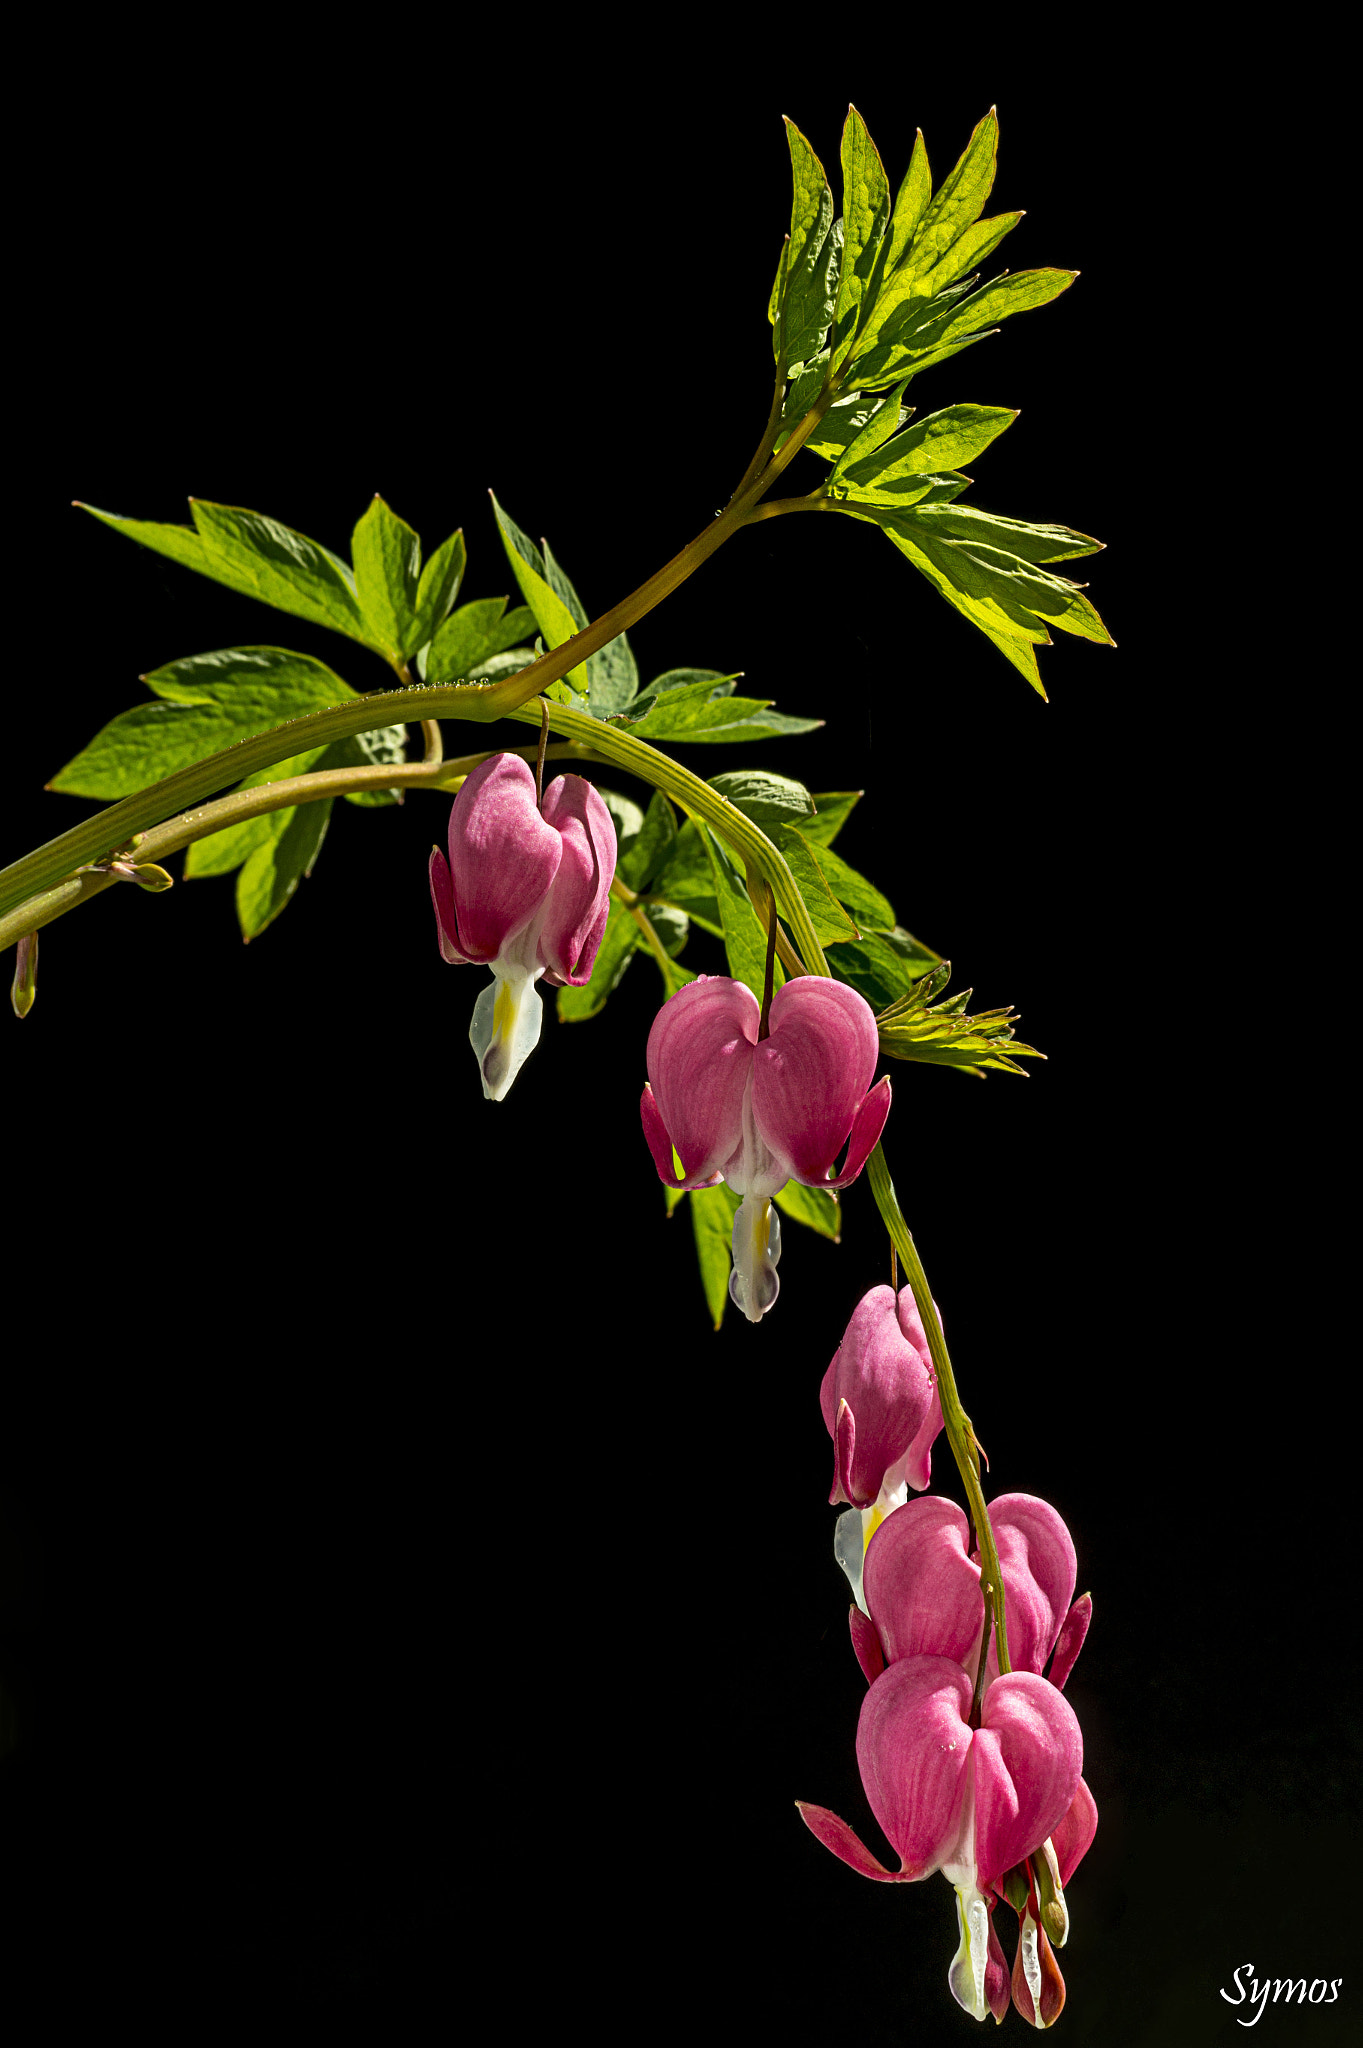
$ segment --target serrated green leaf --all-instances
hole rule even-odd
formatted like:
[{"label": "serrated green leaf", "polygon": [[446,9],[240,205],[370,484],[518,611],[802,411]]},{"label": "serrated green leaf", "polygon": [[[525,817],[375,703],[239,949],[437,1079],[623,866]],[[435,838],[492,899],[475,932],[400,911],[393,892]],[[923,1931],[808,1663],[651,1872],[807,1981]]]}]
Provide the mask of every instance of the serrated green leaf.
[{"label": "serrated green leaf", "polygon": [[[605,719],[624,708],[638,691],[638,670],[627,636],[622,633],[587,659],[588,690],[585,708],[594,716]],[[573,585],[545,541],[543,547],[544,564],[550,585],[581,630],[589,623],[588,615]]]},{"label": "serrated green leaf", "polygon": [[104,524],[157,553],[243,594],[339,631],[364,643],[365,636],[349,567],[318,544],[260,515],[191,499],[195,528],[124,518],[85,504],[80,507]]},{"label": "serrated green leaf", "polygon": [[851,350],[858,327],[874,298],[873,282],[890,213],[890,190],[880,157],[858,110],[849,106],[841,142],[844,243],[834,321],[832,364],[835,370]]},{"label": "serrated green leaf", "polygon": [[507,598],[496,597],[471,601],[450,614],[437,630],[427,653],[423,672],[433,682],[455,681],[482,672],[482,663],[525,640],[535,631],[535,615],[525,606],[506,611]]},{"label": "serrated green leaf", "polygon": [[[709,858],[715,897],[718,904],[730,976],[745,983],[761,1003],[763,992],[767,934],[750,901],[743,878],[726,851],[704,824],[693,820]],[[773,989],[781,987],[785,978],[779,960],[775,963]]]},{"label": "serrated green leaf", "polygon": [[[625,710],[626,730],[635,736],[651,740],[664,739],[704,744],[732,742],[804,732],[818,727],[823,721],[800,719],[773,711],[766,700],[732,696],[733,680],[709,671],[675,671],[674,676],[695,675],[699,680],[684,682],[660,678]],[[654,695],[665,681],[668,685],[662,695]]]},{"label": "serrated green leaf", "polygon": [[905,479],[916,480],[924,474],[952,471],[981,454],[1018,416],[1014,409],[975,405],[955,405],[915,422],[871,452],[852,447],[830,476],[829,483],[840,480],[860,499],[877,493],[893,499],[895,483]]},{"label": "serrated green leaf", "polygon": [[997,147],[997,119],[993,108],[975,128],[959,160],[925,210],[906,255],[900,258],[900,266],[919,276],[931,271],[968,227],[978,219],[994,182]]},{"label": "serrated green leaf", "polygon": [[859,923],[881,929],[894,929],[896,921],[893,908],[881,891],[828,846],[819,846],[817,857],[825,882],[836,900],[847,908]]},{"label": "serrated green leaf", "polygon": [[416,600],[418,647],[431,642],[450,613],[461,585],[466,565],[466,550],[461,528],[449,536],[434,553],[421,571]]},{"label": "serrated green leaf", "polygon": [[1044,1057],[1033,1048],[1014,1040],[1015,1014],[1005,1006],[969,1015],[966,1007],[971,993],[968,989],[940,1002],[933,1001],[950,979],[950,963],[942,961],[911,990],[882,1012],[877,1019],[881,1050],[893,1058],[954,1067],[980,1076],[989,1068],[1020,1074],[1025,1071],[1016,1063],[1020,1057]]},{"label": "serrated green leaf", "polygon": [[688,1198],[701,1281],[714,1329],[720,1329],[728,1299],[733,1221],[740,1199],[722,1182],[712,1188],[690,1190]]},{"label": "serrated green leaf", "polygon": [[1078,275],[1077,271],[1048,267],[1008,274],[965,299],[947,319],[933,338],[934,347],[955,342],[961,336],[975,334],[1017,314],[1051,302],[1071,286]]},{"label": "serrated green leaf", "polygon": [[942,959],[900,926],[889,932],[865,930],[858,942],[837,944],[828,950],[828,964],[834,975],[859,991],[877,1012],[912,990],[915,981],[939,964]]},{"label": "serrated green leaf", "polygon": [[421,569],[420,537],[376,493],[355,527],[351,540],[356,593],[369,642],[393,662],[405,660],[429,635],[418,635],[417,598]]},{"label": "serrated green leaf", "polygon": [[931,198],[931,175],[922,131],[918,129],[909,166],[895,199],[887,241],[886,275],[892,276],[909,249]]},{"label": "serrated green leaf", "polygon": [[785,289],[778,334],[783,331],[785,362],[792,369],[818,355],[832,318],[837,295],[841,242],[834,234],[832,191],[820,160],[798,128],[787,118],[785,123],[792,170],[793,193],[790,231],[785,260]]},{"label": "serrated green leaf", "polygon": [[940,539],[994,547],[1036,565],[1086,556],[1103,550],[1105,544],[1087,535],[1060,525],[1027,523],[983,512],[972,506],[917,507],[912,522],[916,530],[926,532]]},{"label": "serrated green leaf", "polygon": [[815,806],[812,798],[804,783],[762,769],[739,769],[708,778],[708,785],[764,830],[771,825],[813,817]]},{"label": "serrated green leaf", "polygon": [[809,452],[832,459],[841,458],[873,421],[882,423],[886,434],[892,433],[910,417],[909,411],[901,406],[892,409],[889,397],[857,390],[848,397],[836,401],[828,410],[814,434],[805,444]]},{"label": "serrated green leaf", "polygon": [[856,927],[837,901],[823,871],[826,849],[810,843],[793,824],[781,824],[768,830],[785,859],[806,906],[821,946],[858,936]]},{"label": "serrated green leaf", "polygon": [[893,435],[904,411],[900,403],[907,380],[875,405],[866,422],[839,458],[827,479],[828,487],[832,487],[843,474],[874,459],[876,453]]},{"label": "serrated green leaf", "polygon": [[671,804],[661,791],[654,790],[639,834],[617,860],[617,872],[625,884],[636,892],[646,888],[667,860],[677,835],[675,816]]},{"label": "serrated green leaf", "polygon": [[[509,564],[548,648],[557,648],[575,636],[581,624],[564,598],[554,587],[544,555],[501,507],[490,492],[494,511]],[[580,663],[568,672],[567,680],[572,690],[586,699],[588,691],[586,663]]]},{"label": "serrated green leaf", "polygon": [[951,545],[914,532],[908,525],[909,515],[880,508],[860,508],[849,504],[843,507],[850,515],[880,526],[892,543],[954,608],[982,632],[1044,699],[1045,695],[1034,653],[1035,646],[1051,645],[1050,636],[1038,620],[1020,614],[1015,604],[1005,609],[993,594],[980,594],[966,582],[970,564],[953,556]]},{"label": "serrated green leaf", "polygon": [[609,898],[607,923],[589,981],[584,987],[562,986],[556,992],[557,1016],[564,1022],[584,1021],[598,1014],[622,978],[643,938],[629,911],[615,896]]},{"label": "serrated green leaf", "polygon": [[164,665],[141,679],[165,702],[139,705],[115,717],[47,786],[71,794],[113,799],[132,794],[156,780],[297,717],[352,699],[356,693],[326,664],[290,650],[270,647],[244,647],[218,650]]},{"label": "serrated green leaf", "polygon": [[976,222],[962,233],[929,272],[915,276],[915,294],[927,298],[934,297],[969,271],[978,267],[1025,216],[1020,210]]},{"label": "serrated green leaf", "polygon": [[825,847],[831,846],[850,814],[865,792],[861,791],[813,792],[817,815],[800,823],[797,828],[805,838]]},{"label": "serrated green leaf", "polygon": [[240,589],[273,606],[330,627],[366,644],[372,645],[358,605],[352,568],[322,545],[267,516],[242,508],[191,498],[191,517],[207,551],[208,573]]},{"label": "serrated green leaf", "polygon": [[809,1187],[790,1180],[773,1198],[777,1207],[784,1215],[835,1242],[840,1242],[841,1208],[836,1192]]}]

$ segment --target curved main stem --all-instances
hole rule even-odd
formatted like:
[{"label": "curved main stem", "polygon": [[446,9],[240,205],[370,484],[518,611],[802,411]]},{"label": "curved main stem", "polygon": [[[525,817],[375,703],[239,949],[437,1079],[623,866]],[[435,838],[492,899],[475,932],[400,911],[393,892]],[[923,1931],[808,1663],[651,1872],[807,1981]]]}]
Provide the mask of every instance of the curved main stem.
[{"label": "curved main stem", "polygon": [[868,1162],[867,1174],[875,1200],[910,1285],[928,1343],[937,1381],[945,1431],[964,1484],[982,1563],[982,1589],[992,1608],[1000,1673],[1011,1671],[1007,1641],[1004,1582],[980,1477],[979,1450],[969,1418],[961,1405],[948,1352],[922,1264],[897,1200],[882,1145],[877,1144]]}]

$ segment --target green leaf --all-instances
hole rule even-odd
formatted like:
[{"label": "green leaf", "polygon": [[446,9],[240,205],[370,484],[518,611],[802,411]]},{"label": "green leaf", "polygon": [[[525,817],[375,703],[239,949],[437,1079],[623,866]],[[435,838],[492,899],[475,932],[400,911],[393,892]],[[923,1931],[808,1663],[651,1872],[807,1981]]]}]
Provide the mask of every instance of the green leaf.
[{"label": "green leaf", "polygon": [[840,1241],[841,1210],[837,1192],[809,1187],[790,1180],[773,1198],[778,1209],[789,1218],[836,1242]]},{"label": "green leaf", "polygon": [[909,410],[897,405],[893,406],[889,397],[858,390],[830,406],[819,426],[805,445],[810,452],[832,459],[843,457],[873,421],[882,423],[886,434],[892,433],[910,417]]},{"label": "green leaf", "polygon": [[893,501],[895,483],[903,478],[916,482],[923,474],[953,471],[982,453],[1019,416],[1014,409],[959,404],[919,420],[872,451],[852,447],[830,475],[829,486],[840,480],[852,495],[862,500],[877,494]]},{"label": "green leaf", "polygon": [[914,272],[914,296],[933,297],[983,262],[1023,218],[1023,212],[1019,210],[977,221],[964,231],[943,256],[926,274]]},{"label": "green leaf", "polygon": [[1020,1057],[1044,1057],[1036,1049],[1014,1040],[1015,1013],[1004,1006],[969,1016],[965,1009],[972,991],[968,989],[934,1006],[933,999],[948,985],[951,963],[943,961],[877,1018],[881,1050],[890,1057],[953,1067],[981,1076],[988,1068],[1020,1074],[1025,1071],[1016,1064]]},{"label": "green leaf", "polygon": [[900,267],[906,266],[916,276],[931,271],[968,227],[979,217],[994,182],[997,148],[997,120],[994,108],[975,127],[963,154],[925,210],[906,257],[900,258]]},{"label": "green leaf", "polygon": [[598,1014],[622,978],[643,938],[628,909],[613,895],[609,900],[607,923],[589,981],[584,987],[562,986],[556,992],[557,1016],[564,1022],[584,1021]]},{"label": "green leaf", "polygon": [[688,1198],[698,1262],[706,1301],[715,1331],[720,1329],[728,1299],[733,1221],[740,1200],[722,1181],[716,1187],[690,1190]]},{"label": "green leaf", "polygon": [[1051,267],[1008,274],[962,301],[934,337],[933,346],[953,342],[963,335],[973,336],[1017,314],[1051,302],[1070,287],[1079,274],[1075,271]]},{"label": "green leaf", "polygon": [[877,1011],[910,991],[916,981],[939,963],[941,957],[898,926],[892,932],[864,931],[859,942],[836,944],[828,950],[828,963],[834,975],[859,991]]},{"label": "green leaf", "polygon": [[[407,729],[405,725],[395,725],[349,737],[329,745],[315,765],[318,773],[343,768],[402,764],[406,759]],[[380,788],[346,791],[346,801],[359,808],[389,807],[402,801],[400,788]]]},{"label": "green leaf", "polygon": [[886,273],[892,276],[910,247],[931,198],[931,176],[922,132],[918,129],[909,167],[895,200],[888,239]]},{"label": "green leaf", "polygon": [[764,830],[769,826],[812,817],[816,807],[805,784],[766,770],[745,769],[726,772],[708,779],[708,785]]},{"label": "green leaf", "polygon": [[859,324],[873,302],[873,279],[890,213],[890,189],[879,154],[857,109],[849,107],[841,142],[844,244],[835,313],[832,364],[835,369],[851,350]]},{"label": "green leaf", "polygon": [[242,508],[191,498],[191,516],[207,551],[208,573],[227,583],[272,605],[372,645],[358,606],[353,573],[349,566],[324,547],[267,516]]},{"label": "green leaf", "polygon": [[813,845],[790,823],[771,828],[771,835],[785,859],[806,906],[821,946],[858,936],[856,928],[836,900],[822,867],[827,850]]},{"label": "green leaf", "polygon": [[832,319],[837,296],[841,240],[834,232],[832,192],[820,160],[798,128],[787,118],[785,123],[792,170],[793,193],[790,232],[786,250],[782,314],[785,362],[791,371],[819,354]]},{"label": "green leaf", "polygon": [[272,828],[268,838],[247,855],[237,879],[236,904],[238,918],[245,943],[256,937],[283,911],[303,877],[311,874],[329,825],[332,800],[320,800],[270,814],[267,821]]},{"label": "green leaf", "polygon": [[[586,665],[588,681],[587,711],[599,718],[609,717],[625,707],[638,691],[638,670],[627,636],[622,633],[589,658]],[[589,622],[588,615],[573,585],[553,555],[546,540],[543,544],[543,556],[549,583],[576,623],[576,629],[581,631]]]},{"label": "green leaf", "polygon": [[893,929],[896,921],[893,909],[886,897],[870,882],[827,845],[819,846],[816,857],[823,877],[830,891],[838,902],[846,907],[859,922],[882,930]]},{"label": "green leaf", "polygon": [[706,843],[696,822],[688,819],[679,830],[655,872],[651,886],[657,894],[690,905],[695,901],[715,900],[715,885]]},{"label": "green leaf", "polygon": [[774,359],[779,362],[781,350],[781,327],[780,316],[786,281],[786,267],[789,248],[788,234],[783,240],[775,276],[769,298],[767,317],[773,328],[772,342]]},{"label": "green leaf", "polygon": [[947,541],[959,541],[996,548],[1035,565],[1086,556],[1103,550],[1105,544],[1088,535],[1056,524],[1031,524],[979,511],[974,506],[924,507],[916,508],[911,522],[915,529]]},{"label": "green leaf", "polygon": [[770,710],[767,700],[732,696],[732,678],[719,678],[711,672],[699,671],[700,681],[669,687],[662,697],[651,696],[659,685],[653,684],[636,702],[649,706],[640,718],[633,717],[634,705],[627,708],[625,729],[635,736],[651,740],[668,739],[697,744],[736,742],[815,730],[824,721],[795,718]]},{"label": "green leaf", "polygon": [[[543,554],[501,507],[490,492],[496,519],[510,566],[548,648],[558,648],[575,635],[586,620],[577,618],[566,599],[554,585],[555,579]],[[586,699],[589,687],[586,666],[582,662],[569,671],[567,679],[572,689]],[[555,563],[554,570],[560,583],[566,582]]]},{"label": "green leaf", "polygon": [[605,803],[615,828],[617,847],[617,872],[624,853],[637,837],[643,826],[644,814],[637,802],[597,783],[597,793]]},{"label": "green leaf", "polygon": [[[294,806],[233,824],[202,839],[191,842],[185,851],[184,878],[195,879],[225,874],[239,867],[248,855],[281,836],[294,809],[307,807]],[[237,786],[240,790],[261,787],[316,769],[330,749],[320,746],[280,762],[244,778]]]},{"label": "green leaf", "polygon": [[[709,858],[715,897],[718,903],[730,976],[745,983],[761,1003],[763,994],[767,933],[752,906],[743,879],[725,849],[703,823],[694,821]],[[784,977],[779,961],[775,962],[774,989],[782,985]]]},{"label": "green leaf", "polygon": [[856,466],[859,470],[895,432],[896,428],[907,415],[900,403],[907,380],[884,398],[873,403],[865,424],[842,453],[826,481],[830,489],[845,472]]},{"label": "green leaf", "polygon": [[853,516],[880,525],[891,541],[947,601],[990,639],[1044,699],[1046,694],[1036,664],[1034,647],[1052,643],[1041,623],[1009,600],[1005,606],[998,592],[984,590],[982,576],[964,554],[948,542],[939,542],[909,526],[910,513],[855,508],[850,504],[843,508]]},{"label": "green leaf", "polygon": [[617,860],[617,872],[624,883],[636,892],[648,887],[654,876],[666,863],[677,836],[675,816],[671,804],[661,791],[654,790],[639,834]]},{"label": "green leaf", "polygon": [[482,672],[482,665],[492,657],[522,642],[535,630],[535,615],[525,606],[507,612],[505,597],[475,600],[456,609],[438,628],[427,652],[423,673],[434,682],[454,681]]},{"label": "green leaf", "polygon": [[269,731],[295,717],[352,699],[357,693],[324,663],[291,650],[269,647],[240,647],[214,651],[168,664],[141,679],[165,702],[141,704],[117,716],[49,782],[47,787],[78,795],[113,799],[129,795],[179,769],[204,760],[241,740]]},{"label": "green leaf", "polygon": [[450,613],[462,582],[466,564],[465,544],[461,528],[448,537],[434,553],[421,572],[416,601],[418,648],[431,642]]},{"label": "green leaf", "polygon": [[143,545],[234,590],[366,642],[350,568],[325,548],[275,521],[241,509],[190,500],[195,528],[125,518],[82,504],[97,520]]},{"label": "green leaf", "polygon": [[864,794],[864,790],[838,792],[814,792],[813,797],[817,815],[802,822],[798,827],[803,837],[826,847],[831,846],[854,807]]},{"label": "green leaf", "polygon": [[416,605],[421,571],[421,548],[418,536],[376,493],[352,532],[352,552],[356,592],[369,642],[394,662],[404,661],[430,636],[420,631]]}]

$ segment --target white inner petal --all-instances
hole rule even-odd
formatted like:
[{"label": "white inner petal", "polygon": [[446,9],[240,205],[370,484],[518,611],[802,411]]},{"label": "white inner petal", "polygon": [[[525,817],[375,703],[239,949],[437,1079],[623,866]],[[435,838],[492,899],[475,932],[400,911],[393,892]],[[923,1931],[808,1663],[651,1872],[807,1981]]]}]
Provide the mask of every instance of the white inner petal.
[{"label": "white inner petal", "polygon": [[526,1058],[539,1041],[544,1007],[535,984],[543,970],[537,966],[528,970],[520,961],[500,956],[494,967],[494,978],[480,994],[473,1010],[469,1037],[479,1063],[485,1098],[498,1101],[504,1098]]}]

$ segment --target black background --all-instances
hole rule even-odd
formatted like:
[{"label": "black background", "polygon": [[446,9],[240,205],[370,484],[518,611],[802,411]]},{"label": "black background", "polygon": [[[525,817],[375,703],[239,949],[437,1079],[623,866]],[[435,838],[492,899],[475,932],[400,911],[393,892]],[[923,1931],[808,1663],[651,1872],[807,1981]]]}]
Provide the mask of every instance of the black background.
[{"label": "black background", "polygon": [[[973,28],[918,48],[767,61],[689,27],[643,53],[459,49],[432,34],[307,66],[264,45],[87,52],[65,122],[33,135],[22,219],[21,511],[1,851],[13,858],[92,809],[40,787],[164,660],[238,642],[295,646],[377,688],[378,660],[136,549],[68,505],[182,520],[189,493],[263,509],[339,551],[376,488],[433,545],[463,524],[470,598],[509,589],[485,491],[552,544],[593,612],[640,583],[724,502],[762,428],[771,369],[763,307],[788,208],[783,111],[832,163],[850,94],[898,182],[920,121],[939,178],[993,99],[1003,135],[992,209],[1029,208],[999,262],[1078,266],[1077,287],[913,388],[922,412],[965,398],[1023,409],[975,471],[973,503],[1102,535],[1110,550],[1080,567],[1120,650],[1064,639],[1041,656],[1047,706],[865,526],[790,519],[739,536],[631,636],[643,671],[710,665],[828,726],[809,738],[682,754],[700,772],[764,761],[820,787],[868,790],[840,845],[986,1004],[1010,1000],[1048,1060],[1023,1081],[898,1066],[887,1148],[998,1491],[1038,1491],[1067,1517],[1096,1620],[1073,1681],[1100,1833],[1071,1890],[1065,2028],[1076,2046],[1231,2038],[1232,1970],[1346,1980],[1336,2010],[1264,2017],[1280,2039],[1339,2039],[1359,1987],[1344,1895],[1356,1813],[1334,1351],[1323,1339],[1330,1238],[1315,1214],[1302,1133],[1337,1109],[1294,1043],[1289,974],[1324,929],[1301,879],[1317,827],[1308,757],[1326,729],[1310,692],[1274,687],[1279,628],[1257,562],[1206,505],[1244,503],[1236,435],[1266,402],[1214,307],[1197,207],[1219,212],[1236,272],[1257,233],[1253,95],[1213,49],[972,47]],[[869,1191],[849,1192],[840,1247],[787,1230],[780,1303],[762,1326],[709,1330],[684,1217],[668,1224],[636,1116],[657,977],[639,960],[599,1021],[546,1032],[506,1104],[481,1100],[466,1022],[481,977],[438,960],[423,865],[447,803],[414,792],[400,811],[337,809],[319,866],[275,927],[243,949],[227,882],[112,892],[44,933],[36,1009],[3,1033],[8,1254],[0,1832],[17,1971],[55,2013],[116,1992],[157,2024],[268,2010],[431,2028],[485,1999],[508,2030],[590,2023],[608,2040],[685,2011],[717,2031],[956,2040],[951,1893],[865,1885],[807,1835],[794,1798],[832,1805],[878,1846],[852,1748],[863,1687],[848,1645],[817,1387],[850,1311],[886,1265]]]}]

